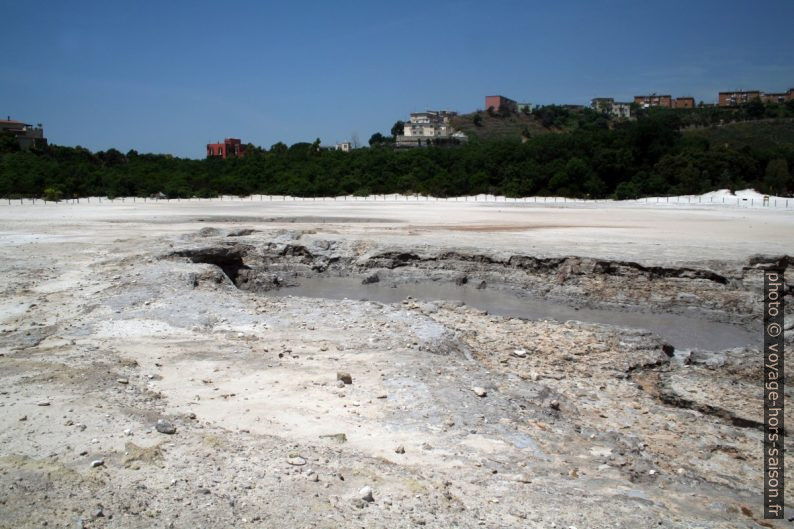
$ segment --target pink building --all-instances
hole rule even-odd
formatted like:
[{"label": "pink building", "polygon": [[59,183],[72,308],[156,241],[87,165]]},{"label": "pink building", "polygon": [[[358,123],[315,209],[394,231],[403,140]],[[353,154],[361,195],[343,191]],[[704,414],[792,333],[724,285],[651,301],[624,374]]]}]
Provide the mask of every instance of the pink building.
[{"label": "pink building", "polygon": [[486,96],[485,101],[485,108],[486,110],[492,107],[495,112],[497,112],[504,107],[508,109],[512,112],[517,112],[518,107],[517,102],[503,96],[499,95],[495,95],[491,96]]},{"label": "pink building", "polygon": [[231,138],[227,138],[221,143],[207,144],[207,157],[220,157],[224,159],[231,157],[243,158],[245,150],[241,143],[241,139]]}]

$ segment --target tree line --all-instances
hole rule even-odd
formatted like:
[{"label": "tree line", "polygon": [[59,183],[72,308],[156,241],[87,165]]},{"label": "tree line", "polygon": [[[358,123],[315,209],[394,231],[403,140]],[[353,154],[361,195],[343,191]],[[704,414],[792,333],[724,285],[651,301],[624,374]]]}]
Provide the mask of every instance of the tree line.
[{"label": "tree line", "polygon": [[[395,193],[452,196],[486,193],[513,196],[554,195],[575,198],[632,198],[658,195],[695,194],[722,188],[737,189],[751,187],[763,192],[785,195],[794,194],[794,147],[736,148],[711,144],[705,138],[682,134],[681,129],[689,124],[689,114],[661,109],[644,110],[635,121],[613,122],[592,111],[577,113],[578,127],[568,132],[555,132],[507,141],[472,141],[456,147],[434,147],[404,150],[394,149],[388,136],[374,135],[370,146],[347,153],[321,149],[319,140],[288,145],[279,142],[268,149],[248,144],[245,158],[193,160],[158,154],[123,153],[115,149],[93,152],[81,147],[48,146],[21,152],[11,137],[0,138],[0,197],[150,196],[160,192],[172,198],[260,194],[307,196],[362,195]],[[550,121],[572,118],[557,111],[537,110]],[[396,123],[392,135],[400,130]]]}]

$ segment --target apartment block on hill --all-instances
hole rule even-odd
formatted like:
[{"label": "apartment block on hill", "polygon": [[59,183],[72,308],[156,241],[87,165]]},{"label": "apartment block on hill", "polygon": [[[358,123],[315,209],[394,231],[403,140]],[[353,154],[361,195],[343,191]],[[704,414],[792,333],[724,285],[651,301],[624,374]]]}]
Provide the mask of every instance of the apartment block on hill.
[{"label": "apartment block on hill", "polygon": [[718,106],[723,107],[732,107],[744,105],[756,99],[764,103],[768,103],[783,104],[794,99],[794,88],[790,88],[788,91],[777,93],[766,93],[756,90],[718,92]]},{"label": "apartment block on hill", "polygon": [[445,141],[449,140],[466,141],[467,137],[463,133],[455,131],[450,125],[450,118],[458,114],[450,111],[429,111],[412,113],[408,122],[404,124],[403,134],[396,137],[396,147],[416,147],[428,145],[438,140]]},{"label": "apartment block on hill", "polygon": [[43,128],[41,124],[33,125],[18,121],[12,120],[9,115],[6,120],[0,120],[0,134],[11,134],[15,136],[21,150],[27,150],[33,147],[42,147],[47,145],[47,140],[44,136]]},{"label": "apartment block on hill", "polygon": [[518,112],[518,103],[512,99],[499,95],[485,96],[485,109],[493,108],[494,112],[499,112],[503,108],[505,108],[512,112]]},{"label": "apartment block on hill", "polygon": [[605,113],[617,118],[627,119],[631,117],[631,103],[627,102],[617,102],[612,98],[599,97],[591,100],[591,108],[598,112]]},{"label": "apartment block on hill", "polygon": [[787,92],[775,93],[762,93],[761,98],[762,102],[766,103],[783,104],[789,101],[794,101],[794,88],[790,88]]},{"label": "apartment block on hill", "polygon": [[638,105],[642,108],[652,108],[657,107],[668,108],[672,108],[673,104],[672,95],[663,95],[651,94],[649,95],[640,95],[634,97],[634,103]]},{"label": "apartment block on hill", "polygon": [[226,159],[231,157],[242,158],[245,153],[245,149],[239,138],[225,138],[222,142],[207,144],[207,158],[219,158]]},{"label": "apartment block on hill", "polygon": [[761,92],[757,90],[752,90],[748,91],[718,92],[718,106],[723,107],[739,106],[748,103],[753,100],[761,98]]},{"label": "apartment block on hill", "polygon": [[656,107],[667,108],[686,109],[695,107],[695,101],[693,97],[681,97],[673,99],[671,95],[663,95],[651,94],[649,95],[640,95],[634,97],[634,103],[638,104],[641,108],[652,108]]}]

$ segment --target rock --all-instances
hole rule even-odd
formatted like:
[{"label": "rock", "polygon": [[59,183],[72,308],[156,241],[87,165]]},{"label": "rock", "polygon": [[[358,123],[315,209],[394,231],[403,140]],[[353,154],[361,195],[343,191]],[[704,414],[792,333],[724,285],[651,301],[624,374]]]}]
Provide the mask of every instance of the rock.
[{"label": "rock", "polygon": [[377,399],[385,399],[389,396],[385,393],[381,393],[376,396]]},{"label": "rock", "polygon": [[345,372],[337,372],[337,380],[341,381],[345,384],[352,384],[352,377],[349,373]]},{"label": "rock", "polygon": [[455,279],[455,283],[457,286],[461,286],[467,283],[468,282],[468,278],[466,276],[462,276]]},{"label": "rock", "polygon": [[520,358],[525,358],[527,354],[527,351],[524,349],[517,349],[513,351],[513,355]]},{"label": "rock", "polygon": [[46,406],[50,406],[50,402],[46,401],[42,401],[37,403],[37,406],[45,407]]},{"label": "rock", "polygon": [[374,502],[373,492],[370,486],[366,486],[359,490],[358,496],[362,500],[368,502]]},{"label": "rock", "polygon": [[129,384],[129,380],[125,378],[119,378],[118,380],[117,378],[117,383],[125,385]]},{"label": "rock", "polygon": [[559,410],[560,406],[560,404],[557,400],[553,400],[549,402],[549,407],[554,410]]},{"label": "rock", "polygon": [[487,285],[485,281],[481,281],[477,286],[476,288],[479,289],[485,289]]},{"label": "rock", "polygon": [[365,508],[368,504],[366,501],[360,498],[354,498],[351,502],[353,506],[359,509],[361,509]]},{"label": "rock", "polygon": [[378,283],[380,280],[379,275],[375,273],[367,277],[362,280],[362,284],[367,285],[365,284],[369,284]]},{"label": "rock", "polygon": [[91,468],[95,468],[100,466],[104,466],[104,460],[102,459],[98,459],[97,460],[93,460],[90,464]]},{"label": "rock", "polygon": [[337,380],[336,385],[339,388],[344,388],[346,383],[341,380]]},{"label": "rock", "polygon": [[20,416],[19,421],[27,421],[27,415],[25,415],[21,417]]},{"label": "rock", "polygon": [[307,463],[306,459],[298,455],[292,454],[294,455],[290,455],[287,459],[287,463],[290,465],[295,466],[302,466],[306,464]]},{"label": "rock", "polygon": [[171,423],[162,419],[158,419],[158,420],[155,426],[156,431],[160,433],[171,435],[176,433],[176,427]]},{"label": "rock", "polygon": [[662,346],[662,350],[665,355],[672,358],[675,352],[675,349],[673,345],[666,343],[665,342]]},{"label": "rock", "polygon": [[487,392],[485,388],[477,386],[476,386],[471,388],[471,389],[474,393],[476,395],[481,398],[486,396]]},{"label": "rock", "polygon": [[403,454],[405,453],[405,449],[403,445],[400,445],[396,447],[394,451],[398,454]]},{"label": "rock", "polygon": [[336,434],[331,434],[321,435],[318,437],[325,439],[341,444],[347,442],[347,438],[345,433],[338,433]]}]

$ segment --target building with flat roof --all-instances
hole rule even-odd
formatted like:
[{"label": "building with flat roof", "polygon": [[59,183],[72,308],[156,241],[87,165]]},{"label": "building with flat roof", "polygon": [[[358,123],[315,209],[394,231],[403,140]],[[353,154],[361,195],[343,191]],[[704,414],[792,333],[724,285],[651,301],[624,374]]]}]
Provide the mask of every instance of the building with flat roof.
[{"label": "building with flat roof", "polygon": [[423,112],[411,113],[409,121],[404,124],[403,134],[397,136],[395,146],[400,147],[413,147],[426,146],[431,144],[454,143],[465,142],[467,138],[464,133],[457,132],[450,126],[450,119],[458,113],[447,111],[428,111]]},{"label": "building with flat roof", "polygon": [[219,158],[226,159],[230,157],[242,158],[244,156],[245,152],[244,146],[241,144],[241,140],[236,138],[225,138],[222,142],[207,144],[207,158]]},{"label": "building with flat roof", "polygon": [[44,136],[42,124],[33,125],[18,121],[12,120],[9,115],[6,120],[0,120],[0,134],[10,134],[15,136],[21,150],[27,150],[33,147],[42,147],[47,145],[47,140]]},{"label": "building with flat roof", "polygon": [[651,94],[649,95],[640,95],[634,97],[634,103],[639,105],[642,108],[652,108],[656,107],[669,108],[673,107],[672,97],[669,95],[663,95]]},{"label": "building with flat roof", "polygon": [[612,98],[600,97],[591,99],[591,108],[595,111],[610,115],[617,118],[627,119],[631,117],[631,103],[625,102],[617,102]]},{"label": "building with flat roof", "polygon": [[673,108],[680,109],[690,109],[695,108],[695,101],[693,97],[677,97],[673,102]]},{"label": "building with flat roof", "polygon": [[752,100],[761,98],[761,92],[757,90],[752,90],[748,91],[718,92],[718,106],[723,107],[727,107],[738,106],[749,103]]},{"label": "building with flat roof", "polygon": [[518,105],[516,101],[500,95],[485,96],[485,109],[487,110],[491,108],[498,113],[501,109],[505,108],[512,112],[518,112]]},{"label": "building with flat roof", "polygon": [[761,98],[762,102],[766,103],[783,104],[789,101],[794,101],[794,88],[790,88],[787,92],[775,93],[765,93],[761,94]]}]

